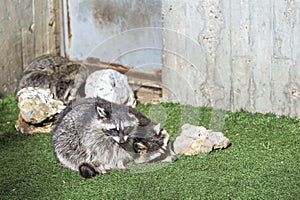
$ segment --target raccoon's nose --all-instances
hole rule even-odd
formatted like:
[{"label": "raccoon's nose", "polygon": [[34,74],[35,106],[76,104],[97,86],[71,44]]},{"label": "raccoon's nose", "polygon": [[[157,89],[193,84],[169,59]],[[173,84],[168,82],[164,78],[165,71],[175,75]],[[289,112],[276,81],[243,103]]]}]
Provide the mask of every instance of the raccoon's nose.
[{"label": "raccoon's nose", "polygon": [[120,144],[124,144],[127,140],[128,136],[123,134],[120,134],[119,137],[119,142]]},{"label": "raccoon's nose", "polygon": [[119,143],[121,144],[125,143],[125,141],[123,137],[120,137]]},{"label": "raccoon's nose", "polygon": [[171,158],[172,162],[174,162],[178,160],[178,157],[176,155]]}]

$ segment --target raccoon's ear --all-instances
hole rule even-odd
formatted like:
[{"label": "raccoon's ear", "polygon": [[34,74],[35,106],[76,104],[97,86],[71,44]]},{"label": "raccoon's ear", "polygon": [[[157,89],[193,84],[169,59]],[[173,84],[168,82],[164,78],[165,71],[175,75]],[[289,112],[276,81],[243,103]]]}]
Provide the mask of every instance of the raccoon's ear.
[{"label": "raccoon's ear", "polygon": [[96,110],[98,115],[101,119],[109,117],[107,116],[109,115],[105,112],[104,108],[102,108],[98,106],[96,106]]},{"label": "raccoon's ear", "polygon": [[135,116],[135,118],[137,118],[139,125],[140,126],[146,126],[150,124],[152,122],[149,119],[140,112],[135,109],[131,107],[129,107],[129,113]]},{"label": "raccoon's ear", "polygon": [[161,131],[161,128],[160,123],[156,125],[155,124],[154,128],[153,128],[156,134],[159,135]]}]

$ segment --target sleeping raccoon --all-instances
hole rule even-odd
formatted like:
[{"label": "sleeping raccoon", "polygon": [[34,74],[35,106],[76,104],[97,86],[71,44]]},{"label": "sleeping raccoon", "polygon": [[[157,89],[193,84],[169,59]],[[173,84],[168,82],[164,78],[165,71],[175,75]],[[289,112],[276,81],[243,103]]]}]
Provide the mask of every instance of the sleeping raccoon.
[{"label": "sleeping raccoon", "polygon": [[174,152],[173,145],[174,144],[170,142],[168,132],[167,134],[166,130],[160,128],[160,124],[156,125],[150,124],[151,130],[146,131],[147,133],[148,134],[143,137],[139,138],[139,136],[136,136],[135,141],[136,141],[133,145],[135,152],[136,152],[142,155],[135,158],[134,162],[139,163],[150,162],[172,162],[177,160],[177,156]]},{"label": "sleeping raccoon", "polygon": [[86,69],[83,65],[69,61],[67,59],[57,55],[50,55],[43,55],[34,59],[25,69],[22,73],[18,81],[16,89],[16,97],[18,92],[23,88],[28,87],[32,87],[49,88],[53,94],[54,98],[62,101],[67,104],[74,99],[76,94],[80,87],[82,87],[87,75],[86,74]]},{"label": "sleeping raccoon", "polygon": [[[140,163],[144,162],[161,161],[172,161],[176,160],[176,155],[171,149],[168,141],[168,135],[165,131],[161,129],[142,114],[133,108],[112,103],[99,98],[82,99],[66,108],[64,112],[58,121],[52,133],[52,140],[55,156],[58,162],[63,166],[80,172],[83,177],[88,178],[100,174],[104,174],[111,169],[127,170],[126,164],[133,161]],[[157,145],[148,145],[152,142],[157,143]],[[151,137],[157,138],[151,141]]]}]

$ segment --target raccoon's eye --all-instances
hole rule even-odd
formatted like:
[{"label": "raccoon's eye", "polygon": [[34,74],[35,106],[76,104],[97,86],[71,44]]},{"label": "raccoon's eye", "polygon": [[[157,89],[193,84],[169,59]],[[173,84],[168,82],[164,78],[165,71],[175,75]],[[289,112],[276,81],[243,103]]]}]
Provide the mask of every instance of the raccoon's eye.
[{"label": "raccoon's eye", "polygon": [[111,135],[116,136],[120,135],[119,134],[117,130],[115,129],[111,129],[110,131]]}]

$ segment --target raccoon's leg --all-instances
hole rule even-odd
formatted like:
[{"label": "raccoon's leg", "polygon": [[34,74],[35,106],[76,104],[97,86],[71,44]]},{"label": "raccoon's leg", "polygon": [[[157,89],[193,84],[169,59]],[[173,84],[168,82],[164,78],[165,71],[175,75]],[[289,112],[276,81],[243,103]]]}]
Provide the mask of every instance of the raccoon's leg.
[{"label": "raccoon's leg", "polygon": [[70,87],[68,87],[65,92],[63,96],[64,103],[67,104],[72,100],[74,99],[70,97],[71,92],[72,88]]},{"label": "raccoon's leg", "polygon": [[101,164],[96,167],[97,172],[101,174],[105,174],[110,173],[105,169],[105,165],[103,164]]},{"label": "raccoon's leg", "polygon": [[50,89],[53,95],[53,98],[57,100],[59,99],[57,94],[57,90],[55,86],[51,86],[51,88]]},{"label": "raccoon's leg", "polygon": [[84,86],[85,88],[85,82],[88,76],[88,69],[83,65],[81,65],[78,72],[77,73],[74,80],[74,84],[71,87],[70,92],[69,90],[69,95],[67,100],[70,101],[71,101],[77,97],[85,97],[85,91]]},{"label": "raccoon's leg", "polygon": [[125,166],[122,160],[120,160],[119,162],[118,160],[117,166],[118,170],[122,171],[123,172],[127,172],[131,171],[127,168]]}]

